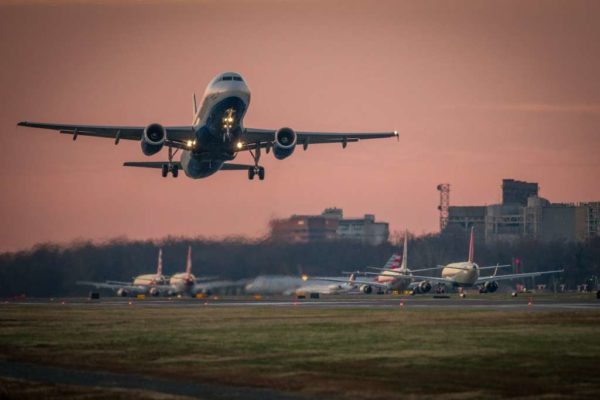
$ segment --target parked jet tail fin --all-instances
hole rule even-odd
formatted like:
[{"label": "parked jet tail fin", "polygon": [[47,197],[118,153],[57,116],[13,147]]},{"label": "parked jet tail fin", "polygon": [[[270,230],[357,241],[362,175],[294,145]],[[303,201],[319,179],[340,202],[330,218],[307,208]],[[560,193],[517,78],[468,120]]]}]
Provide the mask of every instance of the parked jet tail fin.
[{"label": "parked jet tail fin", "polygon": [[192,251],[191,246],[188,246],[187,260],[186,263],[186,273],[188,278],[190,277],[192,270],[192,257],[191,259]]},{"label": "parked jet tail fin", "polygon": [[162,264],[162,248],[159,249],[158,260],[157,269],[157,273],[156,273],[158,277],[162,276],[162,271],[163,267]]},{"label": "parked jet tail fin", "polygon": [[474,259],[474,234],[473,227],[471,227],[470,235],[469,250],[468,262],[472,263]]},{"label": "parked jet tail fin", "polygon": [[405,232],[403,250],[402,260],[400,270],[403,272],[407,272],[408,269],[407,264],[407,250],[408,230],[405,230]]}]

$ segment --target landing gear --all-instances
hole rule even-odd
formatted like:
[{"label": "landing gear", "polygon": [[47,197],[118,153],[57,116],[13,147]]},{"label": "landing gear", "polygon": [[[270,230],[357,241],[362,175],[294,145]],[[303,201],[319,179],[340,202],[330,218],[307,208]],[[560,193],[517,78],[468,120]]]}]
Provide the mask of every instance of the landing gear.
[{"label": "landing gear", "polygon": [[254,151],[250,150],[250,154],[251,154],[254,160],[254,167],[250,167],[248,170],[248,179],[253,180],[255,175],[258,175],[259,180],[264,180],[265,174],[265,170],[263,166],[259,166],[260,155],[261,155],[260,143],[257,143]]},{"label": "landing gear", "polygon": [[264,167],[256,166],[258,167],[250,167],[248,170],[248,178],[249,180],[253,180],[256,174],[257,175],[258,175],[259,180],[264,180],[265,175],[265,171]]},{"label": "landing gear", "polygon": [[177,152],[178,150],[177,148],[173,153],[172,147],[168,146],[168,163],[163,164],[161,172],[163,177],[167,177],[170,171],[174,178],[178,177],[178,172],[179,168],[178,164],[173,163],[173,158]]}]

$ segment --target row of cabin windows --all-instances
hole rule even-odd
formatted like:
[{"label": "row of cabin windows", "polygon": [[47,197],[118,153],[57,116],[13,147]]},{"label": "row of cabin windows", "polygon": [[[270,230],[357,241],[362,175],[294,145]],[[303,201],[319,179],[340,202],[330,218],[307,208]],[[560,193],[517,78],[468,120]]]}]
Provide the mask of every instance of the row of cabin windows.
[{"label": "row of cabin windows", "polygon": [[237,76],[224,76],[220,79],[223,81],[229,81],[233,80],[238,81],[243,81],[241,77]]}]

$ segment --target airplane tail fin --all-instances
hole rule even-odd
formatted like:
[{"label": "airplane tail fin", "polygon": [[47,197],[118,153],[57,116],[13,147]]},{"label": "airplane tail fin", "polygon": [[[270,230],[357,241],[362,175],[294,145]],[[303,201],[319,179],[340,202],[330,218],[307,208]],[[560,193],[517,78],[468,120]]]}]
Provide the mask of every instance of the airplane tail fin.
[{"label": "airplane tail fin", "polygon": [[162,276],[163,265],[162,262],[162,248],[160,248],[159,251],[158,257],[157,272],[157,276]]},{"label": "airplane tail fin", "polygon": [[356,277],[355,273],[351,273],[349,276],[348,281],[349,284],[353,284],[356,278]]},{"label": "airplane tail fin", "polygon": [[469,250],[468,262],[472,263],[474,259],[474,234],[473,227],[471,227],[470,235]]},{"label": "airplane tail fin", "polygon": [[193,93],[193,113],[192,124],[195,124],[197,116],[197,112],[198,112],[197,108],[197,104],[196,95],[197,94]]},{"label": "airplane tail fin", "polygon": [[401,257],[398,254],[394,253],[383,266],[384,269],[398,269],[400,266],[401,261]]},{"label": "airplane tail fin", "polygon": [[408,234],[408,230],[405,231],[403,250],[402,260],[400,269],[403,273],[408,271],[407,262],[407,244]]},{"label": "airplane tail fin", "polygon": [[186,272],[188,279],[191,275],[192,269],[192,260],[191,255],[192,257],[192,251],[191,246],[188,246],[188,250],[186,264]]}]

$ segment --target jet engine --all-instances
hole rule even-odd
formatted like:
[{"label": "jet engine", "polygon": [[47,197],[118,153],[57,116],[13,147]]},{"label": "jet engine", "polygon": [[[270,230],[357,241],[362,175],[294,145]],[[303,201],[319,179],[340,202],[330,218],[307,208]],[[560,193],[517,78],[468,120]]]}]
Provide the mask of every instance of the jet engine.
[{"label": "jet engine", "polygon": [[276,159],[281,160],[290,156],[294,152],[297,141],[297,136],[295,132],[290,128],[284,127],[276,131],[274,140],[273,149],[273,153]]},{"label": "jet engine", "polygon": [[157,123],[154,123],[147,126],[144,130],[141,141],[141,147],[143,152],[146,156],[150,156],[157,153],[161,150],[163,146],[167,136],[166,129],[161,125]]},{"label": "jet engine", "polygon": [[121,297],[125,297],[129,296],[129,291],[123,288],[121,288],[117,290],[116,294]]},{"label": "jet engine", "polygon": [[371,294],[372,292],[372,287],[369,285],[362,285],[359,290],[365,294]]},{"label": "jet engine", "polygon": [[154,287],[149,290],[149,294],[154,297],[159,296],[160,293],[158,289]]},{"label": "jet engine", "polygon": [[492,293],[498,290],[498,286],[497,282],[493,281],[488,281],[484,283],[480,290],[480,293]]},{"label": "jet engine", "polygon": [[413,291],[413,294],[421,294],[428,293],[432,288],[431,283],[427,281],[422,281],[420,282],[415,284]]}]

